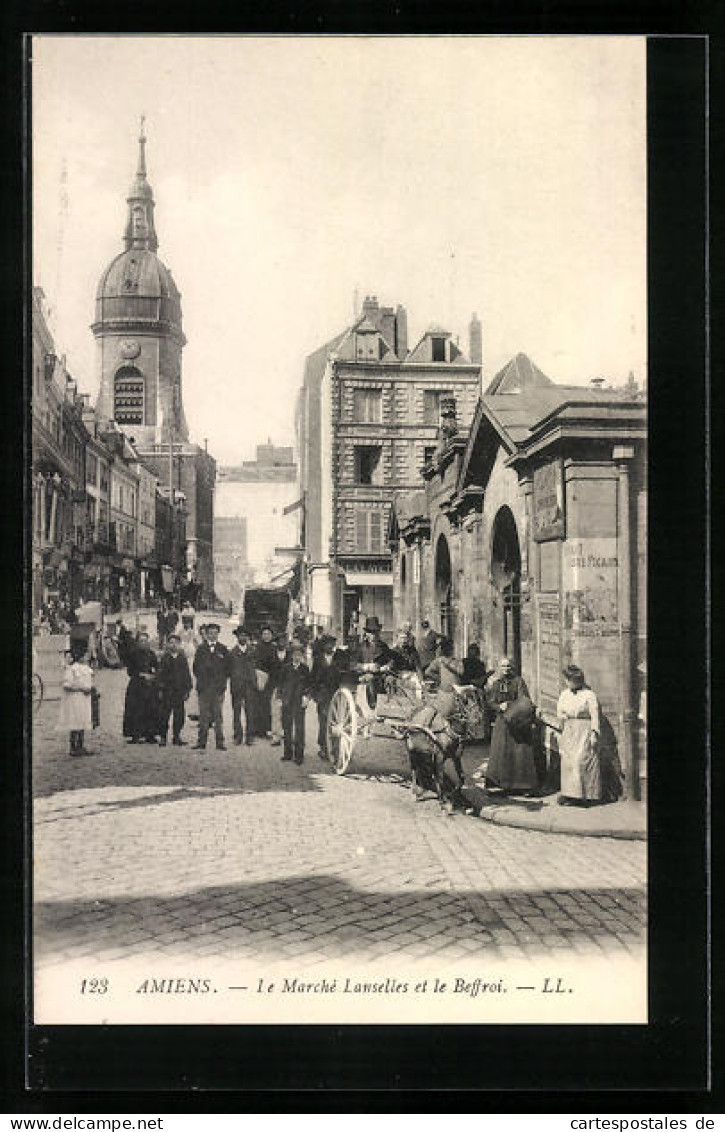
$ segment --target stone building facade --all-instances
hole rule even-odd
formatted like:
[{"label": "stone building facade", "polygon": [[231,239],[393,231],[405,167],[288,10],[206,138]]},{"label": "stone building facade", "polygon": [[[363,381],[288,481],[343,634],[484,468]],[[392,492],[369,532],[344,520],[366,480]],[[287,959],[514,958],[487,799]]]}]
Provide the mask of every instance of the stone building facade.
[{"label": "stone building facade", "polygon": [[550,751],[557,749],[556,702],[562,687],[561,669],[570,661],[581,666],[600,700],[610,733],[626,771],[628,796],[641,797],[646,789],[645,694],[646,690],[646,405],[636,386],[608,389],[556,386],[521,355],[494,380],[478,405],[470,429],[445,437],[423,473],[426,489],[403,501],[393,515],[389,534],[395,553],[395,610],[400,620],[427,616],[438,630],[453,638],[458,656],[475,640],[492,668],[500,655],[508,654],[524,677],[541,714],[544,742]]},{"label": "stone building facade", "polygon": [[420,484],[420,470],[435,452],[442,401],[454,395],[466,425],[472,418],[480,392],[480,363],[472,363],[460,350],[447,330],[432,326],[409,351],[405,308],[381,307],[375,297],[366,298],[359,318],[348,330],[308,358],[303,389],[298,402],[298,437],[302,493],[305,503],[306,597],[310,619],[332,628],[337,634],[346,632],[353,613],[378,616],[388,635],[393,627],[393,573],[387,533],[392,502]]},{"label": "stone building facade", "polygon": [[58,356],[49,324],[45,296],[40,288],[34,287],[32,298],[32,482],[32,577],[34,608],[38,609],[50,600],[66,602],[73,606],[82,599],[85,525],[85,455],[86,431],[83,425],[83,400],[62,356]]}]

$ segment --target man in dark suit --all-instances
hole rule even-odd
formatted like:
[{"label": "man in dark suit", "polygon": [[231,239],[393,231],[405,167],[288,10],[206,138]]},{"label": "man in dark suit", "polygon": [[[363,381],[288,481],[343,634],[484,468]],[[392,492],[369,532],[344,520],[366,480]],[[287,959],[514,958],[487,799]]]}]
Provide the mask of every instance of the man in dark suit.
[{"label": "man in dark suit", "polygon": [[174,745],[186,745],[180,736],[185,720],[185,702],[192,688],[192,681],[187,659],[181,649],[181,640],[178,634],[172,633],[168,636],[167,649],[159,663],[157,681],[160,697],[160,718],[159,722],[160,734],[159,744],[164,747],[167,743],[168,726],[173,715],[172,729]]},{"label": "man in dark suit", "polygon": [[193,667],[196,679],[199,704],[199,725],[198,740],[195,749],[205,749],[209,727],[214,725],[217,750],[226,750],[223,731],[222,708],[226,686],[229,676],[229,651],[218,641],[220,626],[214,622],[206,625],[206,639],[198,648],[195,655]]},{"label": "man in dark suit", "polygon": [[323,635],[320,639],[320,647],[313,661],[311,679],[312,695],[317,705],[318,723],[318,755],[325,760],[328,756],[327,747],[327,721],[330,704],[334,693],[340,685],[340,669],[335,662],[336,648],[336,639],[329,635]]},{"label": "man in dark suit", "polygon": [[233,713],[234,743],[240,745],[245,741],[241,718],[241,711],[244,706],[246,724],[246,745],[251,745],[253,741],[255,722],[255,707],[258,696],[256,671],[254,658],[249,646],[250,642],[249,635],[241,626],[233,630],[238,642],[229,652],[230,687]]},{"label": "man in dark suit", "polygon": [[290,648],[291,658],[285,664],[281,674],[279,688],[282,706],[282,722],[284,738],[284,750],[282,761],[294,760],[299,766],[304,760],[305,726],[305,716],[310,688],[310,672],[303,660],[303,647],[295,641]]}]

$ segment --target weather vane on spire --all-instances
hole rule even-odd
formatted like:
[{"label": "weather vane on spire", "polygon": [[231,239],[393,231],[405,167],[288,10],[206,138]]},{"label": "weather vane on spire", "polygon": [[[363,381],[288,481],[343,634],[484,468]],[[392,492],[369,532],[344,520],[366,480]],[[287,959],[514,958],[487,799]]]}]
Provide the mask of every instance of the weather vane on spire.
[{"label": "weather vane on spire", "polygon": [[146,141],[144,128],[145,124],[145,114],[140,115],[140,140]]}]

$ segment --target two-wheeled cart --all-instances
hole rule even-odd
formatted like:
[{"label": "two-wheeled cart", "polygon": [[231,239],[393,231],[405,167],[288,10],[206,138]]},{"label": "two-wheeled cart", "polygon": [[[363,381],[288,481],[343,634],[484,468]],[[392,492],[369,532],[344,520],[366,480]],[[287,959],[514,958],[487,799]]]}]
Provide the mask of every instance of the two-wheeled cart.
[{"label": "two-wheeled cart", "polygon": [[[454,711],[444,722],[435,711],[435,699],[430,690],[412,673],[354,674],[346,672],[343,684],[334,693],[328,710],[327,727],[327,751],[332,767],[341,776],[348,770],[358,742],[373,737],[407,740],[414,735],[422,735],[441,751],[450,743],[452,735],[458,738],[461,745],[472,736],[474,719],[480,718],[481,708],[477,706],[476,690],[468,686],[457,687],[454,693]],[[382,684],[384,692],[375,691]]]}]

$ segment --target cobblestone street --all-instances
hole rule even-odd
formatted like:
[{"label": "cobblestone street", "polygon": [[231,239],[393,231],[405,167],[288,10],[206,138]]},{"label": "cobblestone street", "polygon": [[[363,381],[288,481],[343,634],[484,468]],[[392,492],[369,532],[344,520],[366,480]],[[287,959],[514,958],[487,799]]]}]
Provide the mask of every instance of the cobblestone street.
[{"label": "cobblestone street", "polygon": [[[102,696],[102,727],[87,738],[95,757],[71,760],[64,737],[55,730],[58,702],[45,702],[36,720],[33,769],[35,870],[34,876],[36,960],[42,968],[89,956],[98,964],[134,955],[298,959],[309,965],[353,955],[358,959],[436,957],[451,962],[483,954],[505,959],[549,954],[623,956],[641,950],[644,918],[645,845],[640,842],[555,835],[496,826],[461,814],[446,818],[434,800],[415,805],[408,787],[403,744],[374,739],[358,745],[349,774],[339,778],[317,756],[314,741],[315,708],[308,709],[309,742],[304,766],[280,762],[279,751],[266,741],[222,751],[126,744],[120,737],[125,673],[102,671],[97,677]],[[185,737],[193,743],[196,726],[187,721]]]}]

